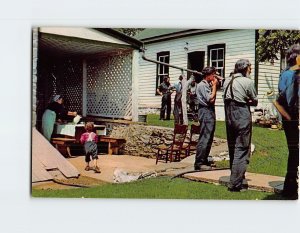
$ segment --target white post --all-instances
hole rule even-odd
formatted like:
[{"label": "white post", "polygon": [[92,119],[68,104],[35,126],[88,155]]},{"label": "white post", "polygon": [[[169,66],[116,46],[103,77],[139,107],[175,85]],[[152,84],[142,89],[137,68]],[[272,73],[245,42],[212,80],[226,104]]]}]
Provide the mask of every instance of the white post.
[{"label": "white post", "polygon": [[183,77],[182,84],[182,99],[181,97],[182,105],[183,122],[184,125],[188,125],[187,107],[187,93],[188,87],[192,81],[193,79],[194,78],[190,78],[188,81],[186,75],[183,74],[183,70],[182,72]]},{"label": "white post", "polygon": [[32,31],[32,40],[33,38],[32,45],[32,127],[35,127],[37,122],[37,71],[38,53],[38,28],[33,28]]},{"label": "white post", "polygon": [[132,55],[132,121],[137,122],[138,120],[138,99],[139,93],[138,94],[139,89],[138,86],[139,84],[138,79],[139,55],[140,55],[139,52],[137,50],[133,50]]},{"label": "white post", "polygon": [[85,59],[83,61],[83,67],[82,84],[82,116],[85,117],[86,117],[87,113],[87,63]]}]

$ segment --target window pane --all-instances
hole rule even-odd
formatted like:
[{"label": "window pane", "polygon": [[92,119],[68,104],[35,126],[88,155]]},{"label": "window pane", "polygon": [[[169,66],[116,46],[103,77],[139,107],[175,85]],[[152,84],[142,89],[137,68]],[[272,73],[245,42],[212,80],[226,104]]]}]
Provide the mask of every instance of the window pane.
[{"label": "window pane", "polygon": [[163,65],[160,65],[159,63],[159,74],[162,74],[163,72]]},{"label": "window pane", "polygon": [[217,50],[211,50],[211,59],[213,60],[217,59]]},{"label": "window pane", "polygon": [[217,62],[212,61],[211,65],[212,63],[212,66],[217,67]]},{"label": "window pane", "polygon": [[165,72],[168,76],[169,72],[169,66],[165,66]]},{"label": "window pane", "polygon": [[224,51],[223,49],[219,49],[218,52],[218,59],[223,59],[224,55],[223,57]]},{"label": "window pane", "polygon": [[217,72],[221,75],[219,76],[223,77],[223,69],[217,69]]},{"label": "window pane", "polygon": [[223,61],[218,61],[218,67],[223,67]]},{"label": "window pane", "polygon": [[169,58],[171,57],[167,56],[166,55],[165,62],[169,64]]},{"label": "window pane", "polygon": [[162,67],[162,71],[163,69],[162,74],[165,74],[165,70],[166,68],[163,64]]}]

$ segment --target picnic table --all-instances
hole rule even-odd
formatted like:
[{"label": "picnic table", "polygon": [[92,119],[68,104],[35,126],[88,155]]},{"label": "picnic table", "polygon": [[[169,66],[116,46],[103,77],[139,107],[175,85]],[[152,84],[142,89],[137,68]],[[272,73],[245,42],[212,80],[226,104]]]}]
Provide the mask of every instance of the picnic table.
[{"label": "picnic table", "polygon": [[[86,131],[84,127],[86,125],[82,124],[60,124],[56,123],[54,129],[54,135],[55,135],[51,140],[52,144],[59,150],[67,157],[73,157],[71,154],[70,148],[72,144],[80,144],[80,138],[82,134]],[[94,132],[99,136],[107,135],[106,134],[106,126],[104,125],[94,125]]]},{"label": "picnic table", "polygon": [[99,141],[108,143],[108,154],[110,155],[115,154],[119,154],[119,151],[120,147],[127,141],[123,138],[116,138],[108,136],[101,136]]}]

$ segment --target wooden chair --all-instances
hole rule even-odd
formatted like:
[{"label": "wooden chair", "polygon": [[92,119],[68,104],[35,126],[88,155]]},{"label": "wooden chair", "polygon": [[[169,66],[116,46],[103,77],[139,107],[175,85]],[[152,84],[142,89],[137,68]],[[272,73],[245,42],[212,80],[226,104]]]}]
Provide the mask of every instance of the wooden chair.
[{"label": "wooden chair", "polygon": [[176,161],[180,161],[180,157],[182,150],[183,145],[186,135],[188,127],[187,125],[177,125],[176,123],[174,130],[173,141],[171,145],[170,146],[164,145],[159,146],[157,149],[158,149],[156,159],[156,165],[158,162],[158,160],[165,160],[167,163],[169,159],[170,162]]},{"label": "wooden chair", "polygon": [[190,137],[189,141],[187,145],[184,145],[183,149],[185,150],[186,157],[189,156],[191,151],[196,151],[197,149],[197,145],[199,140],[200,130],[200,125],[196,125],[192,124],[191,126],[190,133]]}]

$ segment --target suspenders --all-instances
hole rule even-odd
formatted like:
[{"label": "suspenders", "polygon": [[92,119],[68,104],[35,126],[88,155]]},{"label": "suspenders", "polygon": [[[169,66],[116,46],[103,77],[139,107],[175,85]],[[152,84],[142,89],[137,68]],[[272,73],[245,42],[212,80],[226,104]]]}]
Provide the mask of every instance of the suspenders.
[{"label": "suspenders", "polygon": [[235,78],[239,77],[241,76],[234,76],[236,77],[232,77],[231,81],[230,81],[225,90],[224,97],[226,101],[226,97],[229,86],[230,86],[231,99],[234,100],[233,89],[232,85]]}]

